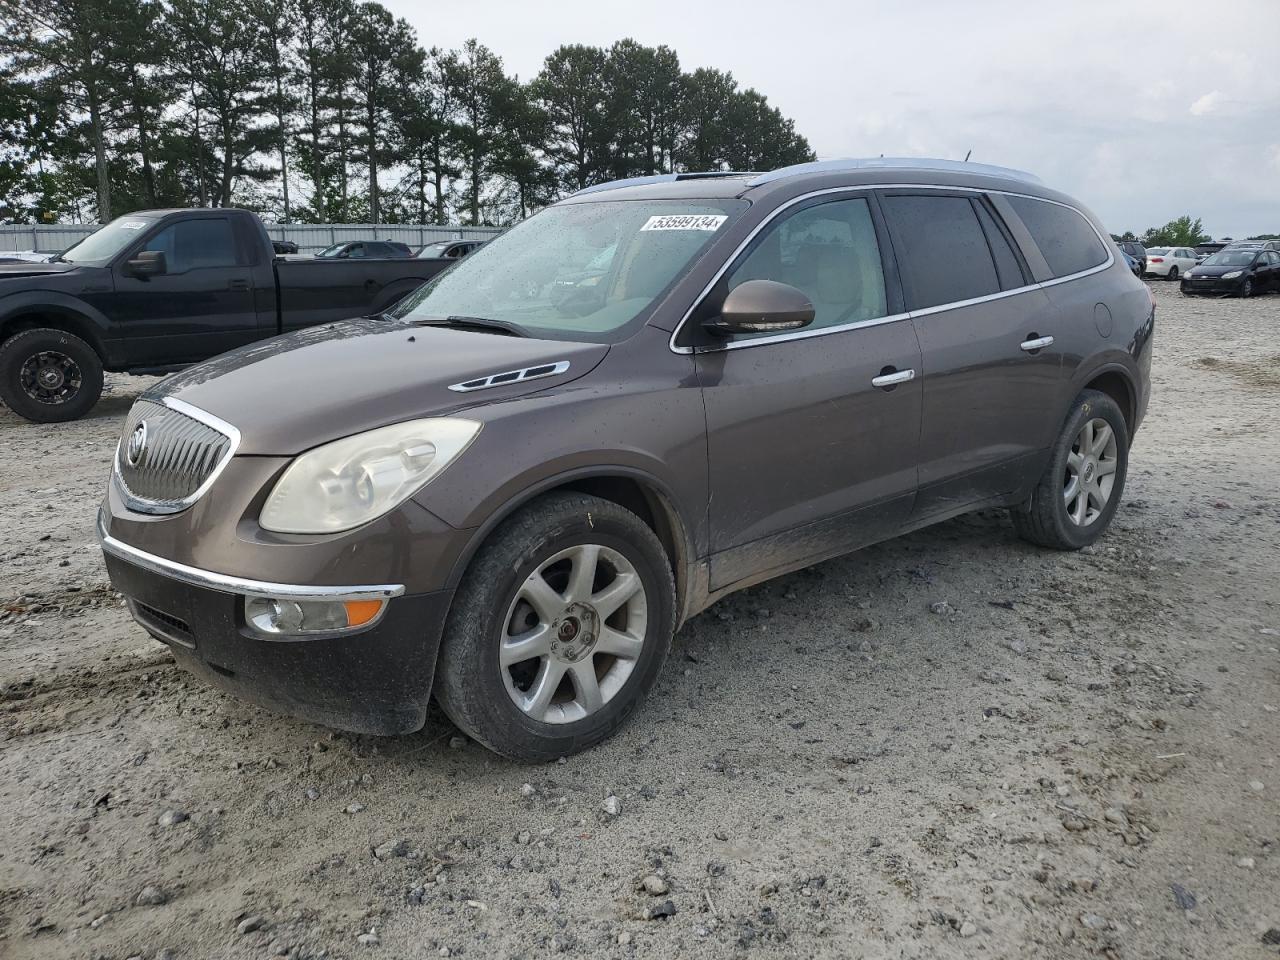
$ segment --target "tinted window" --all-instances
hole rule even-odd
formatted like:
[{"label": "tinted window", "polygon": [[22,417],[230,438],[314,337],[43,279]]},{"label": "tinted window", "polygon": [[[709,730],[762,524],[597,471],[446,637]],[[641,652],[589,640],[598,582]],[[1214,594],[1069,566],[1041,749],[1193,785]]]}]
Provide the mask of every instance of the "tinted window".
[{"label": "tinted window", "polygon": [[978,214],[992,255],[994,259],[1001,288],[1005,290],[1013,289],[1026,285],[1020,263],[1007,236],[983,202],[975,199],[973,203]]},{"label": "tinted window", "polygon": [[1063,205],[1022,197],[1010,196],[1008,200],[1029,231],[1055,277],[1063,277],[1098,266],[1107,260],[1107,250],[1090,224],[1079,213]]},{"label": "tinted window", "polygon": [[363,258],[367,256],[365,244],[353,244],[347,249],[347,258]]},{"label": "tinted window", "polygon": [[834,326],[884,316],[886,312],[885,286],[879,249],[867,201],[861,198],[833,201],[809,207],[773,223],[760,237],[749,254],[728,274],[728,290],[750,279],[767,279],[788,284],[806,293],[815,307],[815,319],[808,329]]},{"label": "tinted window", "polygon": [[990,248],[971,201],[965,197],[941,196],[891,196],[885,198],[885,208],[891,222],[909,309],[918,309],[980,297],[998,292],[1000,287]]},{"label": "tinted window", "polygon": [[144,244],[145,250],[165,252],[167,273],[179,273],[198,268],[232,267],[237,265],[237,253],[230,221],[223,218],[184,220],[165,228]]}]

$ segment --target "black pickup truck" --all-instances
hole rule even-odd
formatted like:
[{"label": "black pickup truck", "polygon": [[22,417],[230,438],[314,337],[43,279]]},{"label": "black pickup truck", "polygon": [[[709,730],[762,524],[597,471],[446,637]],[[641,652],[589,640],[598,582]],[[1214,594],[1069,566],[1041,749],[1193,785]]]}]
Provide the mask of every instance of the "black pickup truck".
[{"label": "black pickup truck", "polygon": [[104,370],[140,374],[166,373],[257,340],[301,328],[357,316],[381,314],[412,290],[454,262],[447,259],[359,259],[279,260],[260,220],[250,211],[230,209],[144,211],[115,219],[50,262],[0,264],[0,398],[14,412],[37,423],[78,419],[92,408],[101,394]]}]

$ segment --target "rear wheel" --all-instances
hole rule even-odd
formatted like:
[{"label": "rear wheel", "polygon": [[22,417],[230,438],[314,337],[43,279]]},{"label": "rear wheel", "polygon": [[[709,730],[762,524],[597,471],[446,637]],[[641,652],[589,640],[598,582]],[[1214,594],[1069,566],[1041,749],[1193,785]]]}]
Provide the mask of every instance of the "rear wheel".
[{"label": "rear wheel", "polygon": [[582,494],[548,494],[501,524],[476,555],[457,593],[447,621],[436,676],[436,698],[458,728],[499,754],[522,760],[547,760],[581,751],[612,735],[632,713],[654,682],[667,653],[674,628],[675,592],[667,556],[655,534],[638,516],[611,502]]},{"label": "rear wheel", "polygon": [[103,367],[100,359],[91,346],[78,336],[48,327],[19,332],[0,345],[0,397],[11,410],[30,421],[42,423],[67,421],[80,418],[97,403],[103,388]]},{"label": "rear wheel", "polygon": [[1012,515],[1016,531],[1024,539],[1042,546],[1064,550],[1077,550],[1092,543],[1106,530],[1119,504],[1125,482],[1130,439],[1127,424],[1116,402],[1109,395],[1086,389],[1075,401],[1056,442],[1048,464],[1032,495],[1028,509],[1013,510]]},{"label": "rear wheel", "polygon": [[1177,281],[1179,274],[1179,268],[1175,265],[1170,268],[1166,278],[1171,281]]}]

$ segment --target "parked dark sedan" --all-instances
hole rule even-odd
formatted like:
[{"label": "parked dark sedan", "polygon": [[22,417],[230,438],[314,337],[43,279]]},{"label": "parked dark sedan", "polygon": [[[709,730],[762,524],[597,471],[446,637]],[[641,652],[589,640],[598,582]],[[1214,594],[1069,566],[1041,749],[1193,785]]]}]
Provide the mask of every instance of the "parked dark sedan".
[{"label": "parked dark sedan", "polygon": [[1146,272],[1147,264],[1147,252],[1140,242],[1132,241],[1121,241],[1118,245],[1123,252],[1139,264],[1140,269],[1137,275],[1140,277]]},{"label": "parked dark sedan", "polygon": [[1271,290],[1280,290],[1280,254],[1273,250],[1237,249],[1226,249],[1209,257],[1201,264],[1184,274],[1181,283],[1181,293],[1191,295],[1206,294],[1248,297]]}]

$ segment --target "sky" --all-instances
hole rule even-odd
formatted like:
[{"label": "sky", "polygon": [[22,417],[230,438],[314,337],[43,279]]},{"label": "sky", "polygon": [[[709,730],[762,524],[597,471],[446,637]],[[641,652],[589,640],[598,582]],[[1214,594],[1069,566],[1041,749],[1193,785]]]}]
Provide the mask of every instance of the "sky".
[{"label": "sky", "polygon": [[443,7],[415,0],[382,0],[414,25],[424,46],[457,47],[472,35],[504,59],[508,72],[528,81],[550,51],[567,42],[606,46],[624,37],[675,48],[686,71],[705,65],[731,72],[743,87],[755,87],[795,122],[820,159],[865,156],[923,156],[982,161],[1029,170],[1094,210],[1113,233],[1159,226],[1184,213],[1200,219],[1215,238],[1280,231],[1280,0],[834,0],[788,0],[781,2],[688,0],[675,6],[586,0],[481,0]]}]

